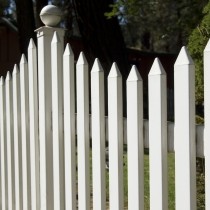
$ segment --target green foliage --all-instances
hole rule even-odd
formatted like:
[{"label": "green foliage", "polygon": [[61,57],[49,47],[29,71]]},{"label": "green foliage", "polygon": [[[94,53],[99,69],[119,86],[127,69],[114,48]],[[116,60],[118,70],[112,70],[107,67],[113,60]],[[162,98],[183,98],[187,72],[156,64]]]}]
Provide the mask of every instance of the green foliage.
[{"label": "green foliage", "polygon": [[205,166],[204,168],[205,164],[205,159],[203,158],[196,158],[196,168],[197,174],[196,178],[197,188],[197,208],[198,210],[202,210],[205,209]]},{"label": "green foliage", "polygon": [[7,15],[9,6],[10,6],[10,2],[7,0],[1,0],[0,3],[0,16],[3,16]]},{"label": "green foliage", "polygon": [[205,209],[205,177],[204,173],[197,173],[197,210],[201,210]]},{"label": "green foliage", "polygon": [[121,25],[124,35],[125,41],[128,47],[135,47],[142,50],[151,51],[174,52],[179,52],[183,45],[187,45],[195,63],[196,69],[196,104],[202,104],[204,96],[203,89],[203,51],[210,36],[210,2],[206,0],[200,0],[202,1],[194,0],[190,1],[186,0],[179,0],[175,1],[171,0],[159,0],[155,1],[149,0],[119,0],[114,4],[110,5],[111,11],[106,13],[106,17],[110,18],[117,15],[121,21]]},{"label": "green foliage", "polygon": [[196,100],[197,104],[202,104],[203,102],[204,97],[203,86],[203,52],[208,41],[210,37],[210,1],[206,6],[203,11],[203,18],[200,23],[193,31],[189,38],[189,42],[188,47],[193,59],[195,63],[196,73]]},{"label": "green foliage", "polygon": [[196,124],[204,124],[204,118],[198,115],[196,115]]},{"label": "green foliage", "polygon": [[190,0],[192,1],[184,0],[179,0],[175,1],[171,0],[159,0],[155,1],[151,0],[119,0],[114,4],[110,5],[111,11],[104,14],[109,18],[117,15],[120,20],[126,42],[129,47],[136,47],[142,50],[151,51],[174,52],[178,52],[182,46],[187,44],[187,41],[190,34],[202,17],[202,11],[203,7],[209,1],[205,0]]},{"label": "green foliage", "polygon": [[[122,16],[122,17],[127,19],[131,17],[137,17],[140,15],[138,14],[144,13],[144,16],[145,14],[150,12],[149,8],[153,8],[149,5],[153,6],[154,2],[151,2],[147,0],[140,0],[142,1],[136,0],[119,0],[112,4],[110,5],[111,11],[105,13],[105,14],[108,18],[112,18],[114,16]],[[145,10],[149,9],[148,10],[148,11]]]}]

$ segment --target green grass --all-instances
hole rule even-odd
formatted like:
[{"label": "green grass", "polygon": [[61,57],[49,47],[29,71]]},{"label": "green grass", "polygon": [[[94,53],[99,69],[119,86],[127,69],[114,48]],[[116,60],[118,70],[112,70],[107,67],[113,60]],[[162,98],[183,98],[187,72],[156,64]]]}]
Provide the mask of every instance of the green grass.
[{"label": "green grass", "polygon": [[[175,194],[174,175],[174,154],[170,153],[169,155],[168,153],[168,168],[169,174],[168,172],[169,186],[169,210],[171,210],[175,209]],[[144,194],[145,192],[144,198],[145,206],[145,210],[149,210],[150,195],[149,194],[149,156],[150,155],[146,154],[144,156]],[[124,154],[124,202],[125,210],[128,205],[128,196],[127,177],[127,154]],[[109,188],[108,169],[106,172],[106,193],[107,201],[109,198]]]},{"label": "green grass", "polygon": [[[174,164],[174,155],[173,153],[169,153],[168,156],[168,184],[169,182],[168,191],[169,201],[168,206],[169,204],[169,210],[174,210],[175,208],[175,183]],[[144,158],[144,200],[145,210],[149,210],[150,205],[149,204],[150,200],[149,179],[149,155],[145,153]],[[124,201],[125,199],[124,205],[127,206],[128,199],[127,198],[127,155],[124,155],[124,164],[125,162],[124,169]]]},{"label": "green grass", "polygon": [[[174,153],[168,153],[168,209],[171,210],[175,210],[175,157]],[[203,159],[199,160],[197,158],[197,209],[200,210],[204,210],[205,208],[205,196],[204,185],[205,177],[203,171],[203,166],[204,164]],[[144,161],[144,202],[145,210],[149,210],[150,197],[149,190],[149,155],[147,150],[145,150]],[[127,209],[128,203],[128,197],[127,176],[127,155],[125,152],[124,157],[124,203],[125,209]],[[108,206],[109,194],[109,185],[108,170],[106,170],[106,192],[107,204]]]},{"label": "green grass", "polygon": [[[168,207],[170,210],[174,210],[175,208],[175,181],[174,164],[175,164],[174,159],[174,155],[173,153],[169,153],[168,156]],[[149,196],[149,155],[144,155],[144,163],[145,187],[145,209],[147,210],[147,209],[149,210],[149,201],[150,203]]]}]

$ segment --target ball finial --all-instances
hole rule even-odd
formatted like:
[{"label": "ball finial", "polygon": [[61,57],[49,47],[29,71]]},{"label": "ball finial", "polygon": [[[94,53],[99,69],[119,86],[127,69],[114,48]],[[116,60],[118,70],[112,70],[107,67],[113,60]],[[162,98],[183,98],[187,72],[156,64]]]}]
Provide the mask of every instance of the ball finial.
[{"label": "ball finial", "polygon": [[53,5],[48,5],[46,6],[42,9],[40,13],[40,17],[42,21],[45,25],[46,26],[54,27],[60,23],[62,17],[62,13],[60,9],[57,7]]}]

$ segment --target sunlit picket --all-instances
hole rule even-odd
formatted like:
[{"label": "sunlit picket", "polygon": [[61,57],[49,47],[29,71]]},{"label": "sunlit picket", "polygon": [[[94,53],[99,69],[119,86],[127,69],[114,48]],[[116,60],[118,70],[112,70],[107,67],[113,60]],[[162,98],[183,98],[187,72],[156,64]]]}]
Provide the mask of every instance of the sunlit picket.
[{"label": "sunlit picket", "polygon": [[0,139],[1,144],[0,148],[1,156],[1,178],[1,206],[3,210],[4,210],[7,208],[8,204],[7,199],[8,199],[7,194],[7,156],[7,152],[6,147],[7,147],[5,139],[6,139],[6,110],[5,105],[6,107],[5,100],[5,86],[4,79],[2,76],[0,79],[0,117],[1,123],[0,121],[1,130],[0,135],[1,133],[1,141]]},{"label": "sunlit picket", "polygon": [[111,70],[108,77],[108,113],[109,119],[108,117],[109,143],[109,192],[110,206],[110,210],[119,210],[123,209],[123,194],[124,196],[123,189],[123,132],[123,112],[122,105],[123,107],[122,100],[122,76],[118,68],[116,63],[113,63]]},{"label": "sunlit picket", "polygon": [[143,130],[143,82],[141,77],[136,67],[133,66],[127,80],[127,144],[128,152],[127,150],[128,160],[128,210],[144,210],[144,153]]},{"label": "sunlit picket", "polygon": [[[91,67],[84,52],[81,52],[77,61],[69,43],[64,47],[64,29],[44,26],[36,30],[37,36],[37,46],[30,39],[27,58],[23,54],[19,65],[14,65],[12,77],[9,71],[6,78],[0,77],[0,202],[0,209],[5,210],[103,210],[107,209],[114,210],[145,210],[144,148],[149,149],[150,197],[150,210],[168,210],[168,178],[167,158],[168,152],[175,152],[175,186],[176,190],[175,206],[176,210],[196,210],[196,157],[205,158],[205,209],[210,210],[210,84],[210,42],[204,52],[205,116],[205,130],[203,125],[195,126],[195,71],[193,61],[188,52],[186,46],[182,48],[174,66],[175,115],[174,122],[167,122],[167,75],[159,59],[155,59],[148,77],[148,101],[149,120],[143,120],[143,81],[137,68],[133,65],[126,82],[126,91],[123,91],[123,80],[120,70],[114,61],[107,78],[104,77],[104,72],[109,70],[102,68],[102,64],[97,57]],[[128,186],[127,204],[124,198],[124,188]],[[123,105],[127,110],[127,116],[123,116]],[[108,116],[105,116],[105,108],[107,104]],[[126,104],[122,104],[125,98]],[[125,162],[127,167],[125,172]]]},{"label": "sunlit picket", "polygon": [[40,190],[39,181],[39,146],[38,137],[39,139],[38,132],[38,94],[37,73],[37,50],[35,45],[32,39],[31,39],[29,44],[28,51],[28,69],[29,91],[29,115],[30,121],[29,119],[30,127],[30,172],[31,178],[30,176],[31,184],[31,209],[34,210],[39,209],[40,197],[39,198],[40,193],[39,188]]},{"label": "sunlit picket", "polygon": [[81,52],[78,60],[76,66],[76,74],[77,102],[77,145],[78,167],[78,197],[80,198],[78,202],[79,209],[83,209],[90,210],[90,184],[89,153],[89,88],[88,81],[89,83],[88,69],[88,65],[87,61],[83,52]]},{"label": "sunlit picket", "polygon": [[13,75],[13,105],[14,125],[14,147],[15,175],[15,205],[17,210],[23,209],[22,204],[23,199],[22,197],[23,193],[22,192],[22,156],[21,133],[21,124],[20,119],[21,121],[20,93],[20,74],[17,65],[15,65],[12,75]]},{"label": "sunlit picket", "polygon": [[52,136],[53,146],[53,174],[54,200],[54,208],[59,210],[60,209],[64,209],[64,158],[63,153],[64,153],[63,130],[63,115],[62,117],[63,109],[63,93],[62,84],[63,80],[62,67],[62,51],[61,42],[56,31],[54,33],[51,45],[51,57],[52,65],[51,69],[52,77],[52,105],[52,130],[53,138]]},{"label": "sunlit picket", "polygon": [[168,178],[167,169],[167,115],[166,92],[166,74],[158,58],[156,58],[152,66],[148,77],[149,95],[149,131],[150,165],[150,210],[164,210],[168,209],[168,189],[167,176]]},{"label": "sunlit picket", "polygon": [[72,50],[69,44],[67,44],[63,57],[63,79],[64,113],[64,151],[65,173],[65,205],[66,209],[76,209],[76,154],[75,141],[76,137],[75,135],[76,131],[75,120],[75,87],[74,74],[75,76],[74,69],[74,55]]},{"label": "sunlit picket", "polygon": [[91,96],[92,130],[92,157],[93,179],[93,209],[106,210],[106,197],[105,174],[105,120],[104,87],[104,72],[100,63],[98,59],[96,59],[92,68],[91,75]]},{"label": "sunlit picket", "polygon": [[15,207],[15,182],[14,163],[14,137],[13,124],[14,126],[13,117],[13,113],[12,86],[12,78],[10,72],[7,72],[7,75],[5,81],[6,97],[6,135],[7,143],[6,141],[7,149],[7,167],[6,165],[7,171],[7,184],[8,190],[7,188],[8,198],[8,208],[9,210],[13,210]]},{"label": "sunlit picket", "polygon": [[195,136],[195,74],[194,65],[192,59],[187,51],[185,47],[183,47],[180,52],[175,64],[174,71],[174,76],[175,80],[174,84],[175,88],[175,138],[175,164],[176,194],[176,206],[177,210],[185,209],[190,210],[196,209],[196,159]]},{"label": "sunlit picket", "polygon": [[22,169],[23,199],[23,210],[25,210],[29,208],[30,204],[30,197],[31,199],[30,192],[31,194],[30,187],[30,158],[30,149],[29,132],[29,110],[28,89],[28,85],[29,87],[28,80],[28,64],[24,55],[22,55],[20,63],[20,90],[21,118],[21,126],[22,150]]},{"label": "sunlit picket", "polygon": [[210,63],[210,41],[209,41],[204,51],[204,101],[205,107],[204,105],[205,111],[205,121],[204,140],[205,138],[204,145],[205,165],[205,178],[206,180],[205,185],[205,189],[206,197],[205,195],[206,203],[206,209],[210,209],[210,196],[208,196],[210,193],[210,140],[209,142],[210,136],[210,82],[209,84],[210,78],[210,73],[209,69]]}]

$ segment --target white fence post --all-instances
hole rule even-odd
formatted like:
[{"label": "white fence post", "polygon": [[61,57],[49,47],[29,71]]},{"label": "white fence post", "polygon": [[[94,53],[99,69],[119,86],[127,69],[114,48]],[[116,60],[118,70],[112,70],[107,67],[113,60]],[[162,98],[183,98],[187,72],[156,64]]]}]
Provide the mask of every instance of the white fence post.
[{"label": "white fence post", "polygon": [[14,210],[15,208],[15,183],[14,164],[14,143],[13,116],[13,111],[12,92],[12,80],[10,72],[8,70],[5,82],[6,96],[6,119],[7,139],[7,166],[8,186],[8,210]]},{"label": "white fence post", "polygon": [[74,84],[75,86],[74,77],[74,55],[71,48],[69,44],[67,44],[63,57],[63,74],[64,108],[64,138],[65,170],[65,204],[66,210],[75,210],[76,208],[76,168],[75,133],[75,89]]},{"label": "white fence post", "polygon": [[175,184],[176,188],[176,209],[179,210],[196,210],[196,160],[195,137],[195,78],[194,65],[192,59],[187,51],[186,47],[183,47],[180,52],[178,57],[175,63],[174,70],[174,80],[175,102],[175,174],[176,180]]},{"label": "white fence post", "polygon": [[23,210],[28,210],[31,204],[30,199],[30,151],[29,130],[29,110],[28,89],[28,65],[26,60],[25,55],[22,55],[20,63],[20,82],[21,110],[21,115],[22,143],[22,171],[23,191]]},{"label": "white fence post", "polygon": [[77,84],[76,83],[77,91],[77,138],[78,160],[78,185],[79,209],[81,210],[86,209],[84,210],[89,210],[90,208],[90,189],[89,182],[90,184],[89,163],[89,108],[89,87],[88,80],[89,76],[88,65],[87,61],[83,53],[81,52],[78,60],[76,66],[76,70],[77,74],[76,78]]},{"label": "white fence post", "polygon": [[62,58],[61,43],[59,38],[57,32],[55,32],[51,43],[51,49],[52,83],[52,120],[53,140],[52,138],[53,144],[53,175],[54,197],[54,209],[59,210],[64,210],[64,155],[63,132],[63,97],[62,78],[63,74],[62,73]]},{"label": "white fence post", "polygon": [[37,52],[36,47],[32,39],[31,39],[29,44],[28,51],[28,64],[29,86],[29,105],[30,127],[30,159],[31,181],[31,210],[35,210],[40,209],[40,195],[39,186],[40,182],[39,181],[39,151],[38,124],[38,102],[37,71]]},{"label": "white fence post", "polygon": [[6,109],[5,104],[6,106],[5,99],[5,90],[4,79],[2,76],[0,79],[0,133],[1,141],[0,139],[1,145],[0,144],[1,170],[1,192],[2,200],[1,198],[2,206],[2,210],[4,210],[8,209],[8,205],[7,201],[8,197],[7,180],[7,152],[6,129]]},{"label": "white fence post", "polygon": [[122,77],[120,72],[116,64],[117,63],[113,63],[111,70],[108,76],[108,120],[109,142],[109,192],[110,210],[122,210],[124,205],[123,204],[123,196],[124,192],[123,185],[123,113],[122,108],[123,104],[122,97]]},{"label": "white fence post", "polygon": [[23,209],[22,204],[23,195],[22,192],[22,158],[21,139],[21,118],[20,99],[20,74],[17,66],[16,64],[13,70],[13,104],[14,124],[14,152],[15,172],[15,210],[19,210]]},{"label": "white fence post", "polygon": [[93,65],[91,73],[91,103],[92,113],[91,111],[92,117],[92,160],[93,182],[93,209],[98,210],[106,210],[106,198],[105,175],[105,121],[104,98],[104,72],[98,59],[96,59]]},{"label": "white fence post", "polygon": [[127,142],[128,164],[128,210],[144,210],[144,152],[143,129],[143,82],[141,77],[136,67],[133,66],[128,77],[127,82]]},{"label": "white fence post", "polygon": [[210,70],[209,72],[210,64],[210,42],[209,40],[204,51],[204,99],[205,117],[205,121],[204,140],[204,145],[205,165],[205,197],[206,207],[205,205],[206,210],[210,210],[210,82],[209,84],[210,78]]},{"label": "white fence post", "polygon": [[46,27],[42,27],[37,33],[38,47],[38,76],[39,106],[39,130],[40,152],[40,210],[48,210],[53,209],[53,179],[52,156],[52,150],[51,117],[52,106],[51,103],[52,102],[51,95],[51,62],[50,45],[53,33],[52,28],[46,29]]},{"label": "white fence post", "polygon": [[153,64],[148,77],[149,93],[149,149],[150,171],[150,210],[164,210],[168,209],[168,195],[167,172],[167,95],[166,78],[166,74],[158,58],[156,58]]},{"label": "white fence post", "polygon": [[39,129],[40,151],[40,168],[40,210],[49,210],[53,209],[53,175],[53,165],[52,142],[52,102],[51,79],[51,55],[50,51],[51,47],[51,43],[54,31],[57,31],[63,44],[63,39],[64,33],[63,29],[48,27],[44,26],[36,30],[37,31],[38,45],[38,73],[39,105]]}]

